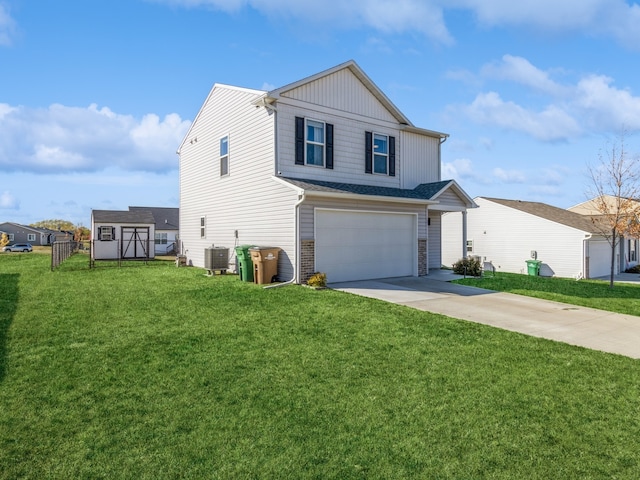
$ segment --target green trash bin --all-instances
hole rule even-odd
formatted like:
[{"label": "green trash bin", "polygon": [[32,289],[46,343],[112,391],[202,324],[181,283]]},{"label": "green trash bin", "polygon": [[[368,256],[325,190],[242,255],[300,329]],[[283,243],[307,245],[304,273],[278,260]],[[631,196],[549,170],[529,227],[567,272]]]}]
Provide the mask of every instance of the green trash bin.
[{"label": "green trash bin", "polygon": [[542,261],[536,260],[527,260],[528,274],[530,276],[539,276],[540,268],[541,263],[542,265]]},{"label": "green trash bin", "polygon": [[242,245],[235,248],[237,258],[239,275],[242,281],[250,282],[254,282],[254,268],[249,249],[253,247],[253,245]]}]

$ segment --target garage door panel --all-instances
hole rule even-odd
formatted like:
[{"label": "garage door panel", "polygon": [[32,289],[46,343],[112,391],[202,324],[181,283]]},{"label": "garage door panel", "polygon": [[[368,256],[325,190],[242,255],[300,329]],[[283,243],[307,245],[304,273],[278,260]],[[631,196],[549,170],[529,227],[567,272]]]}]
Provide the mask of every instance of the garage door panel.
[{"label": "garage door panel", "polygon": [[316,270],[326,272],[329,282],[414,275],[417,267],[416,215],[410,214],[344,211],[318,209],[315,216],[316,234]]}]

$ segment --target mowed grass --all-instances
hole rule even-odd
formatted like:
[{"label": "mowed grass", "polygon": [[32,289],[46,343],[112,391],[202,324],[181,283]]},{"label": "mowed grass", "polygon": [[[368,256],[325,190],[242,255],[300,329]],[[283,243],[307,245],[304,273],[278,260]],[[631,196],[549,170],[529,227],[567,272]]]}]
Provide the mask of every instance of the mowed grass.
[{"label": "mowed grass", "polygon": [[532,276],[512,273],[497,272],[494,276],[490,274],[480,278],[471,278],[461,279],[454,282],[467,285],[528,296],[565,303],[620,313],[640,316],[640,284],[622,283],[616,281],[614,288],[610,288],[609,282],[600,280],[583,280],[577,281],[573,279],[549,277]]},{"label": "mowed grass", "polygon": [[268,289],[238,281],[237,276],[207,277],[197,268],[178,268],[167,262],[86,269],[86,256],[76,255],[52,273],[45,255],[0,254],[0,478],[125,478],[140,479],[187,478],[353,479],[357,478],[546,479],[638,478],[640,468],[640,362],[631,359],[538,339],[330,290],[317,291],[298,286]]}]

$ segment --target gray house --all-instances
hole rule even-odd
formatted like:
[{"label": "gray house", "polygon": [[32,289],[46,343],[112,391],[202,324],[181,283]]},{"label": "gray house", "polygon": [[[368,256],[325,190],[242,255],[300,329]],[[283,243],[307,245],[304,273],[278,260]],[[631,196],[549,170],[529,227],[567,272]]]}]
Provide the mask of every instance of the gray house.
[{"label": "gray house", "polygon": [[7,233],[10,243],[28,243],[39,246],[50,245],[55,241],[59,241],[72,239],[73,236],[67,232],[63,232],[27,226],[11,222],[0,223],[0,232]]},{"label": "gray house", "polygon": [[205,249],[212,245],[231,248],[243,244],[279,247],[278,274],[280,280],[303,283],[316,271],[325,272],[330,282],[428,274],[430,268],[441,268],[441,215],[448,211],[462,212],[476,204],[455,181],[441,179],[441,146],[448,134],[416,127],[352,60],[335,67],[271,91],[265,91],[215,84],[194,120],[178,151],[180,162],[180,241],[188,262],[196,266],[204,266]]}]

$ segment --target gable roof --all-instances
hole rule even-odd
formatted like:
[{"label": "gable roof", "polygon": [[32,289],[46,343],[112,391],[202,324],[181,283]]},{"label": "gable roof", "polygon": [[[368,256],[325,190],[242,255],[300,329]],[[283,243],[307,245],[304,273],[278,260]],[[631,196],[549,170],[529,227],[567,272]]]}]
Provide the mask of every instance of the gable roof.
[{"label": "gable roof", "polygon": [[156,224],[156,229],[163,230],[179,230],[179,208],[175,207],[151,207],[129,206],[129,211],[150,211]]},{"label": "gable roof", "polygon": [[478,197],[517,210],[557,223],[589,233],[596,233],[597,231],[589,218],[579,214],[561,208],[538,202],[533,202],[485,197]]},{"label": "gable roof", "polygon": [[297,88],[301,86],[331,75],[343,69],[348,69],[394,117],[400,124],[414,127],[409,119],[403,114],[357,64],[354,60],[350,60],[341,64],[289,84],[268,92],[265,99],[270,103],[279,99],[282,94]]},{"label": "gable roof", "polygon": [[136,211],[126,211],[104,210],[92,210],[92,218],[94,222],[104,223],[133,224],[155,224],[154,218],[150,211],[146,210]]},{"label": "gable roof", "polygon": [[[454,180],[447,180],[421,184],[413,189],[406,189],[368,185],[335,182],[307,179],[300,179],[284,177],[274,177],[277,181],[282,181],[300,190],[305,194],[309,195],[332,196],[372,197],[382,197],[378,200],[391,200],[411,203],[434,204],[438,203],[437,198],[447,189],[457,186]],[[470,206],[476,205],[469,197]],[[466,198],[466,194],[460,189]]]},{"label": "gable roof", "polygon": [[30,230],[31,231],[42,234],[48,234],[54,232],[54,231],[37,227],[34,227],[26,225],[16,223],[12,222],[5,222],[1,224],[0,225],[6,225],[8,228],[9,226],[14,228]]}]

